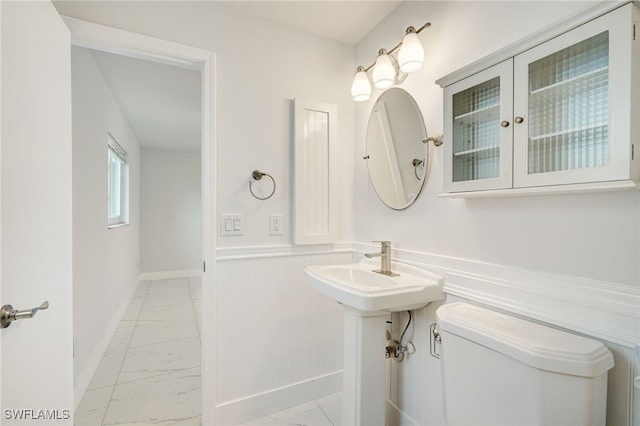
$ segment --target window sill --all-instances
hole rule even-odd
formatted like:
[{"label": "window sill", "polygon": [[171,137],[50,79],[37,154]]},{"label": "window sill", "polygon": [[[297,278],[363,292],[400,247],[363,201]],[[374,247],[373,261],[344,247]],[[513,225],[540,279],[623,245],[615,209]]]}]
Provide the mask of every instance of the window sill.
[{"label": "window sill", "polygon": [[124,227],[129,225],[129,223],[117,223],[119,224],[108,225],[108,229],[112,229],[117,228]]}]

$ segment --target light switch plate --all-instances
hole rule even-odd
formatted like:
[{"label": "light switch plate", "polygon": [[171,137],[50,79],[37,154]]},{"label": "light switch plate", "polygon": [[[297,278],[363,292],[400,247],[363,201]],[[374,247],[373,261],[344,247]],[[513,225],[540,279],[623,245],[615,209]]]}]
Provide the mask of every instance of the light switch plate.
[{"label": "light switch plate", "polygon": [[243,214],[220,214],[220,236],[234,236],[243,235]]}]

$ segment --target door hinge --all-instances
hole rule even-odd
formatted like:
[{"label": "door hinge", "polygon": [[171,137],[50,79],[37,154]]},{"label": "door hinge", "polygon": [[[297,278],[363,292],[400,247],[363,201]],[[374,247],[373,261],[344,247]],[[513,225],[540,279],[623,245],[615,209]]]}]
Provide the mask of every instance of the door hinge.
[{"label": "door hinge", "polygon": [[636,145],[632,144],[631,151],[631,159],[634,160],[635,156],[635,146]]},{"label": "door hinge", "polygon": [[203,261],[203,273],[207,272],[206,271],[206,263],[207,262]]},{"label": "door hinge", "polygon": [[633,40],[636,40],[636,25],[634,22],[633,27]]}]

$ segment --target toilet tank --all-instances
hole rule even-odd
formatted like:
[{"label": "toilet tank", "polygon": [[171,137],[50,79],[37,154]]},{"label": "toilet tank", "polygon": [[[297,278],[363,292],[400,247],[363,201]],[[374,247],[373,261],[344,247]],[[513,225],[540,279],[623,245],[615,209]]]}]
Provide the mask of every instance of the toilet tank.
[{"label": "toilet tank", "polygon": [[457,302],[441,306],[436,313],[441,339],[441,354],[446,418],[449,425],[604,425],[606,417],[607,371],[614,366],[612,354],[602,343],[470,304]]}]

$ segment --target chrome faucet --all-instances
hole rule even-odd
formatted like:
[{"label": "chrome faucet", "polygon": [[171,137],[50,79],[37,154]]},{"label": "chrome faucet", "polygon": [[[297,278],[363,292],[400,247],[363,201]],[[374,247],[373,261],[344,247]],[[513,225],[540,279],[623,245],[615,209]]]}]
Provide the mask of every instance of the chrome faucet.
[{"label": "chrome faucet", "polygon": [[389,276],[397,276],[400,274],[393,273],[391,270],[391,241],[372,241],[375,242],[379,242],[381,245],[381,252],[365,253],[364,256],[368,258],[379,257],[381,258],[381,266],[379,270],[372,270],[374,272]]}]

